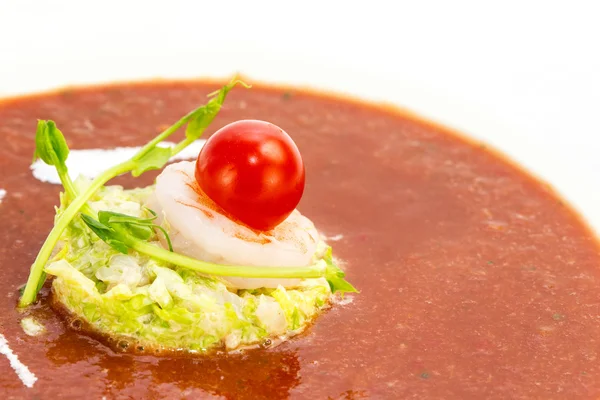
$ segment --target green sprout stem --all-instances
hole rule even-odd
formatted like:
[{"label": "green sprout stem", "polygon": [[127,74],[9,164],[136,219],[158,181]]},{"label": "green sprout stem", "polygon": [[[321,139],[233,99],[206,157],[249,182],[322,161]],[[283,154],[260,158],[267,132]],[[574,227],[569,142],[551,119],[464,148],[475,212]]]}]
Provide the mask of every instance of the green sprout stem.
[{"label": "green sprout stem", "polygon": [[[131,161],[136,161],[140,159],[151,150],[174,133],[186,123],[189,118],[193,115],[194,110],[183,117],[175,123],[161,133],[143,147],[132,157]],[[195,138],[186,138],[180,142],[174,147],[172,149],[172,156],[180,152],[195,140]]]},{"label": "green sprout stem", "polygon": [[57,220],[55,224],[42,246],[31,268],[25,289],[19,303],[19,307],[25,307],[34,302],[37,294],[38,287],[41,286],[39,282],[43,274],[43,269],[59,239],[63,232],[68,226],[83,206],[93,195],[98,190],[107,182],[114,177],[129,171],[133,168],[134,163],[130,160],[106,170],[103,174],[93,180],[90,186],[80,195],[74,197],[72,201]]},{"label": "green sprout stem", "polygon": [[[147,209],[154,217],[144,219],[110,211],[99,211],[97,220],[90,216],[82,214],[81,218],[98,237],[114,249],[124,254],[132,250],[158,260],[207,275],[218,276],[234,276],[246,278],[281,279],[301,278],[302,279],[322,277],[326,279],[332,292],[348,293],[357,291],[349,282],[344,279],[345,273],[334,264],[332,256],[331,247],[327,248],[321,259],[312,265],[292,267],[270,266],[222,265],[195,259],[182,254],[175,253],[172,248],[168,233],[164,229],[152,223],[157,214],[153,210]],[[169,251],[148,242],[152,235],[152,231],[157,227],[161,229],[169,245]]]},{"label": "green sprout stem", "polygon": [[159,260],[208,275],[221,276],[231,276],[249,278],[317,278],[325,276],[325,268],[317,264],[304,267],[280,267],[225,265],[211,263],[198,260],[178,253],[174,253],[162,248],[137,239],[128,238],[124,240],[128,247],[138,252]]},{"label": "green sprout stem", "polygon": [[76,196],[76,190],[72,181],[69,175],[65,165],[55,166],[60,179],[61,183],[65,190],[65,192],[70,200],[73,200]]},{"label": "green sprout stem", "polygon": [[[65,164],[56,167],[61,183],[69,200],[67,204],[75,199],[78,195],[77,191],[69,175]],[[81,212],[91,215],[94,213],[90,206],[85,202],[81,208]]]}]

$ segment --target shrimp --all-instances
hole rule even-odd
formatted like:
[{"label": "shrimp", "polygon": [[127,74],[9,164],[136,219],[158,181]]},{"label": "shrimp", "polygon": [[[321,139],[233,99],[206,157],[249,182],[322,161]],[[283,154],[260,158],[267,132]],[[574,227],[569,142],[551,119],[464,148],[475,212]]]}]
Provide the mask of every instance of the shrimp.
[{"label": "shrimp", "polygon": [[[204,261],[228,265],[237,265],[279,267],[293,267],[310,265],[317,250],[319,234],[313,223],[299,212],[295,210],[281,223],[270,231],[257,231],[242,224],[229,216],[204,193],[194,178],[195,162],[184,161],[167,166],[157,178],[154,195],[148,200],[148,206],[156,211],[168,228],[174,251]],[[298,286],[302,279],[288,279],[224,277],[227,286],[239,289],[273,288],[278,286],[289,287]]]}]

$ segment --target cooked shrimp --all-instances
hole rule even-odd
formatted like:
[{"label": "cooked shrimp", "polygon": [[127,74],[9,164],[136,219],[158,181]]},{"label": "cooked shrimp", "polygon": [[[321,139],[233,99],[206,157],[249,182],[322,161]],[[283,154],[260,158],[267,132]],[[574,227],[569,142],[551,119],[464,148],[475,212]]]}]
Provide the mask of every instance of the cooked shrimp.
[{"label": "cooked shrimp", "polygon": [[[295,210],[280,224],[270,231],[256,231],[232,219],[203,192],[194,178],[195,162],[180,162],[166,167],[156,180],[155,194],[149,201],[149,207],[153,209],[166,220],[174,250],[178,252],[203,261],[229,265],[288,267],[306,266],[310,264],[317,249],[319,234],[311,221]],[[284,286],[291,287],[299,285],[300,279],[274,279],[227,277],[226,280],[231,287],[243,289]]]}]

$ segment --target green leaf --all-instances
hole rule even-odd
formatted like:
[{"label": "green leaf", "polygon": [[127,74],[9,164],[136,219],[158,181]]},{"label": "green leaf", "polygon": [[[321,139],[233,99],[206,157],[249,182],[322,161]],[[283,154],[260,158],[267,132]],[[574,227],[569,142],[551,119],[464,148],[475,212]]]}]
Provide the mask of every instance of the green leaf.
[{"label": "green leaf", "polygon": [[38,124],[35,139],[36,147],[33,160],[34,162],[39,158],[47,164],[55,166],[60,166],[64,165],[69,153],[69,149],[65,139],[61,131],[57,127],[53,120],[38,120]]},{"label": "green leaf", "polygon": [[155,233],[155,229],[160,229],[163,233],[168,243],[170,251],[173,251],[170,239],[165,229],[151,222],[156,219],[156,213],[149,209],[147,209],[154,217],[144,219],[120,213],[108,211],[100,211],[98,214],[99,223],[117,233],[122,237],[130,237],[147,242]]},{"label": "green leaf", "polygon": [[85,214],[81,214],[81,217],[88,227],[102,240],[110,246],[116,250],[124,254],[128,254],[128,250],[129,248],[122,240],[114,230],[104,224]]},{"label": "green leaf", "polygon": [[147,241],[152,237],[155,233],[151,225],[129,223],[131,224],[122,224],[114,225],[114,229],[117,231],[120,230],[124,230],[128,235],[140,240]]},{"label": "green leaf", "polygon": [[107,231],[111,231],[110,227],[88,215],[84,214],[81,216],[84,221],[88,227],[94,231],[95,233]]},{"label": "green leaf", "polygon": [[194,140],[199,138],[207,127],[208,127],[217,114],[221,106],[210,102],[206,106],[196,111],[191,117],[186,127],[185,135],[189,138],[194,139]]},{"label": "green leaf", "polygon": [[100,222],[106,225],[109,225],[115,223],[127,223],[146,224],[151,225],[156,218],[157,217],[155,212],[147,208],[145,209],[153,214],[153,217],[145,219],[136,217],[130,215],[109,211],[101,211],[98,213]]},{"label": "green leaf", "polygon": [[229,83],[216,92],[209,94],[212,98],[206,105],[195,110],[189,117],[185,133],[186,137],[194,140],[199,138],[207,127],[211,124],[214,119],[219,112],[229,91],[239,84],[247,88],[251,87],[244,82],[237,79],[232,79]]},{"label": "green leaf", "polygon": [[167,147],[154,147],[146,153],[138,160],[136,162],[135,166],[131,172],[134,177],[138,177],[146,171],[160,169],[166,165],[169,160],[171,156],[171,149]]},{"label": "green leaf", "polygon": [[[62,133],[53,121],[38,120],[35,140],[36,146],[32,163],[35,162],[38,158],[43,160],[47,164],[55,167],[67,195],[70,200],[74,199],[78,194],[69,175],[66,164],[66,160],[69,154],[69,149]],[[88,205],[81,206],[85,213],[90,211]]]},{"label": "green leaf", "polygon": [[332,254],[332,250],[330,246],[326,252],[323,258],[327,265],[325,275],[326,280],[329,284],[332,293],[340,292],[343,296],[344,293],[353,293],[358,291],[354,286],[344,279],[345,273],[338,267],[337,267],[333,261]]},{"label": "green leaf", "polygon": [[[109,224],[118,223],[125,223],[123,224],[132,223],[144,225],[149,225],[147,226],[153,225],[153,221],[157,218],[155,217],[143,219],[127,215],[120,215],[117,213],[115,213],[109,217],[107,221]],[[105,211],[100,211],[103,212]]]},{"label": "green leaf", "polygon": [[142,240],[147,241],[154,234],[152,221],[155,217],[151,219],[144,219],[124,214],[107,211],[99,211],[99,218],[100,222],[108,226],[115,231],[119,231],[126,235]]},{"label": "green leaf", "polygon": [[[246,87],[250,87],[237,79],[233,79],[218,91],[209,95],[211,97],[207,104],[203,105],[192,111],[164,131],[140,150],[132,159],[133,165],[131,172],[134,178],[149,170],[158,169],[162,168],[172,156],[176,154],[192,142],[200,137],[204,131],[214,119],[220,110],[228,92],[239,83]],[[186,125],[186,139],[173,148],[168,148],[158,147],[157,145],[184,125]]]}]

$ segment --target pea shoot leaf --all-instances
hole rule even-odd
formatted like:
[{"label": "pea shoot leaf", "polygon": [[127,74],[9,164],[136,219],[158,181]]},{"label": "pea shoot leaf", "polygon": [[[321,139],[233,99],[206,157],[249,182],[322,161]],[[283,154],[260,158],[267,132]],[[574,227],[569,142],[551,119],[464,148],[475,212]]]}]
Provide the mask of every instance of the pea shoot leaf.
[{"label": "pea shoot leaf", "polygon": [[138,160],[137,159],[135,165],[131,172],[134,177],[138,177],[146,171],[160,169],[166,165],[169,160],[171,156],[171,149],[167,147],[154,147],[145,154]]},{"label": "pea shoot leaf", "polygon": [[156,218],[156,213],[150,209],[146,209],[153,215],[151,218],[140,218],[120,213],[108,211],[100,211],[98,214],[98,221],[87,215],[82,215],[83,220],[98,237],[117,250],[122,252],[123,246],[127,248],[128,239],[147,241],[153,237],[155,233],[155,229],[159,229],[164,235],[168,244],[169,251],[173,251],[170,237],[164,228],[153,223]]},{"label": "pea shoot leaf", "polygon": [[151,219],[143,219],[119,213],[104,211],[99,211],[99,222],[110,227],[114,230],[121,233],[135,238],[140,240],[147,241],[153,236],[154,232],[152,228],[155,225],[151,222],[155,217]]},{"label": "pea shoot leaf", "polygon": [[[180,124],[187,124],[185,132],[186,138],[191,141],[198,139],[212,122],[220,110],[229,91],[235,87],[238,83],[246,87],[250,87],[237,79],[233,79],[219,90],[210,95],[211,99],[203,106],[199,107],[180,120]],[[160,169],[165,166],[173,154],[173,150],[169,148],[154,146],[146,151],[137,158],[131,172],[134,177],[139,176],[145,172],[151,170]]]},{"label": "pea shoot leaf", "polygon": [[148,208],[144,208],[153,215],[149,218],[140,218],[132,216],[125,214],[115,212],[101,211],[99,215],[100,222],[104,222],[109,224],[114,223],[124,223],[147,224],[152,224],[157,217],[156,213],[152,210]]},{"label": "pea shoot leaf", "polygon": [[186,137],[194,140],[199,138],[207,127],[211,124],[214,119],[219,112],[229,91],[235,87],[238,83],[247,88],[251,87],[238,79],[233,79],[219,90],[208,96],[212,97],[206,105],[197,109],[190,114],[185,133]]},{"label": "pea shoot leaf", "polygon": [[90,216],[86,214],[81,214],[81,217],[88,227],[102,240],[110,246],[116,250],[124,254],[128,254],[128,250],[129,248],[112,228],[96,220]]},{"label": "pea shoot leaf", "polygon": [[331,247],[329,247],[326,252],[323,259],[327,264],[326,268],[325,277],[329,285],[332,293],[340,292],[343,296],[344,293],[353,293],[358,291],[354,286],[344,279],[345,273],[333,262],[332,251]]},{"label": "pea shoot leaf", "polygon": [[53,120],[38,120],[38,122],[35,139],[36,148],[34,154],[33,161],[35,162],[38,158],[45,162],[46,164],[56,166],[61,166],[65,163],[69,153],[69,149],[65,139],[61,131],[57,127]]}]

